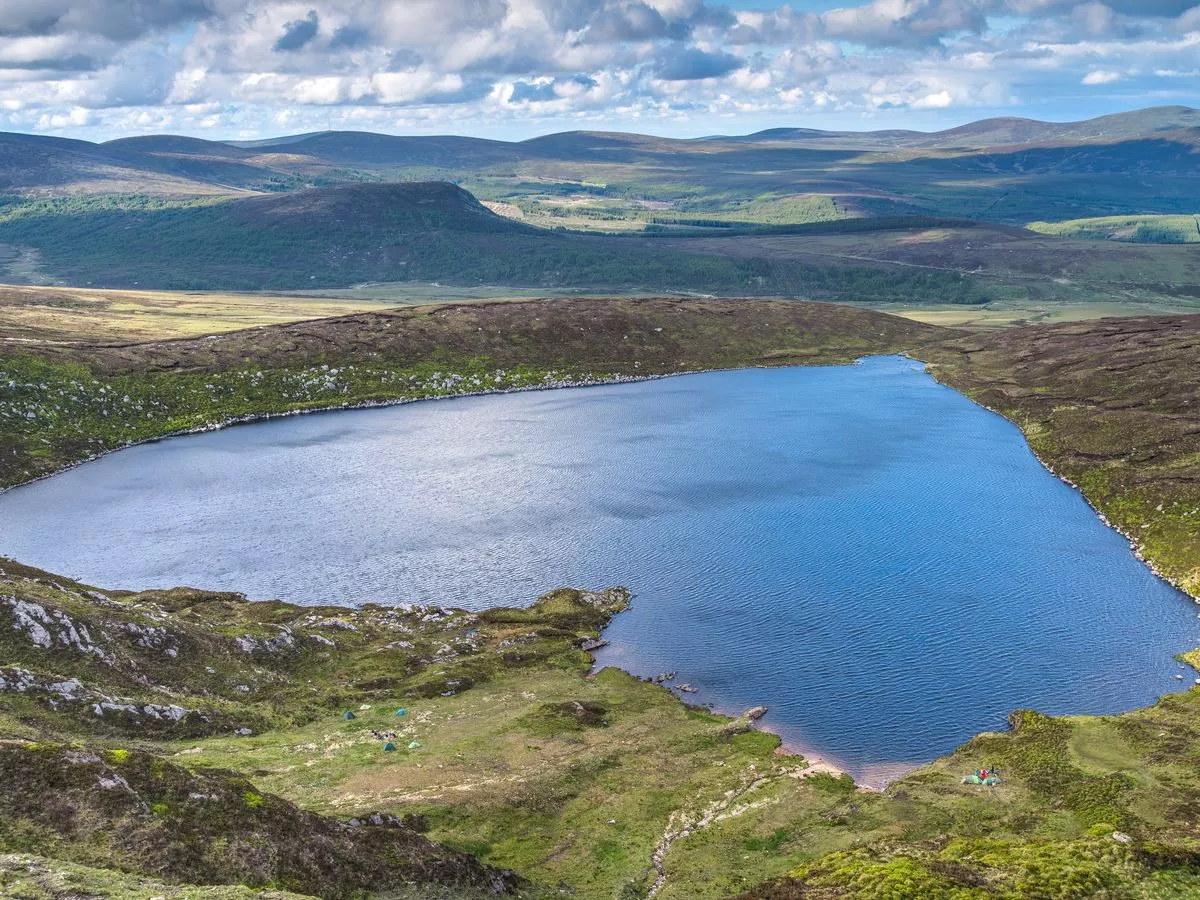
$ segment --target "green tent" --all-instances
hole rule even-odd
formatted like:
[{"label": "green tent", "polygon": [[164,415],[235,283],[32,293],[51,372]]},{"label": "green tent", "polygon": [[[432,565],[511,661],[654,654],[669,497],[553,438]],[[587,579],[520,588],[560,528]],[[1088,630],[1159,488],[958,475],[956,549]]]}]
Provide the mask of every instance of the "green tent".
[{"label": "green tent", "polygon": [[418,742],[414,740],[409,745],[410,750],[420,749],[422,745]]},{"label": "green tent", "polygon": [[384,744],[383,749],[385,751],[396,751],[397,749],[394,743],[389,741]]},{"label": "green tent", "polygon": [[355,719],[356,717],[354,713],[350,711],[343,712],[342,718],[347,721]]},{"label": "green tent", "polygon": [[407,709],[401,708],[395,711],[395,717],[401,717],[407,715]]},{"label": "green tent", "polygon": [[973,774],[963,777],[962,782],[964,784],[980,785],[993,787],[1002,782],[1001,779],[993,773],[990,773],[985,776],[982,770],[976,770]]}]

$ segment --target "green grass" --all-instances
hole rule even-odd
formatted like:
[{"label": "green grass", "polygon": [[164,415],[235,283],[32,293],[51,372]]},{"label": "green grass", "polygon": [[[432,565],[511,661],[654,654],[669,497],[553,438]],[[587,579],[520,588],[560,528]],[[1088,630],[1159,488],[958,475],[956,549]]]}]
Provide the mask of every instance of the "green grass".
[{"label": "green grass", "polygon": [[46,200],[10,207],[0,218],[0,243],[35,250],[46,277],[74,284],[180,290],[276,290],[344,287],[371,281],[441,282],[464,287],[497,286],[703,292],[713,294],[982,303],[999,295],[966,273],[840,263],[831,264],[697,252],[683,246],[666,255],[636,239],[542,231],[493,215],[464,192],[448,184],[350,185],[272,197],[171,204],[152,200],[113,203]]},{"label": "green grass", "polygon": [[279,890],[222,885],[210,886],[180,885],[145,877],[33,855],[6,853],[0,855],[0,893],[13,900],[61,900],[66,897],[85,897],[93,900],[298,900],[310,896]]},{"label": "green grass", "polygon": [[1129,215],[1081,219],[1058,222],[1033,222],[1028,226],[1031,230],[1045,234],[1099,240],[1111,240],[1138,243],[1188,244],[1200,242],[1200,216],[1190,215]]},{"label": "green grass", "polygon": [[[221,692],[268,723],[252,735],[148,733],[133,723],[99,723],[36,699],[0,693],[0,712],[39,724],[40,745],[0,744],[0,753],[25,789],[0,786],[0,851],[61,855],[79,865],[163,875],[162,860],[144,852],[145,829],[165,829],[192,879],[216,864],[210,848],[222,834],[268,827],[270,841],[292,834],[302,847],[332,839],[328,822],[382,812],[400,816],[407,828],[548,886],[564,884],[579,898],[642,896],[655,877],[650,854],[673,834],[663,865],[662,898],[719,898],[782,877],[770,896],[804,896],[803,891],[855,892],[855,896],[934,896],[1083,897],[1187,896],[1200,873],[1200,840],[1193,831],[1200,784],[1194,761],[1200,750],[1200,689],[1169,696],[1154,707],[1114,716],[1051,718],[1028,710],[1013,715],[1011,732],[979,735],[956,752],[874,793],[813,767],[797,756],[777,755],[778,737],[680,702],[667,689],[610,668],[588,677],[588,659],[573,646],[581,635],[595,635],[622,603],[617,593],[601,604],[561,590],[528,608],[442,614],[296,607],[183,590],[97,597],[70,581],[5,562],[0,568],[0,591],[63,613],[99,639],[99,649],[136,665],[141,690],[195,703],[184,691]],[[119,695],[121,674],[91,665],[92,651],[59,654],[53,670],[20,629],[0,628],[4,657],[29,671],[70,675]],[[125,777],[148,812],[125,825],[132,850],[111,827],[111,804],[89,779],[90,765]],[[181,649],[174,657],[114,636],[113,620],[156,625]],[[37,799],[51,779],[85,824],[69,842]],[[291,628],[292,646],[247,653],[236,637],[278,635],[281,624]],[[333,858],[316,874],[312,855],[286,862],[305,878],[350,878]],[[961,777],[982,765],[999,766],[1004,781],[995,789],[962,785]],[[431,680],[442,687],[468,673],[487,674],[449,695],[421,690]],[[395,731],[398,752],[385,752],[372,731]],[[315,624],[331,615],[354,627],[326,630]],[[196,806],[196,793],[222,797],[219,806]],[[310,641],[318,633],[335,636],[336,649]],[[254,872],[270,871],[268,858],[254,857]],[[434,652],[440,644],[456,648],[455,659]],[[410,647],[388,650],[400,632]],[[286,801],[318,817],[303,820]],[[234,881],[252,876],[229,868]],[[76,740],[75,750],[50,742]]]},{"label": "green grass", "polygon": [[904,349],[935,329],[865,310],[796,302],[620,300],[579,299],[415,308],[157,344],[66,348],[18,345],[0,358],[0,486],[13,485],[130,443],[265,415],[494,391],[585,383],[612,378],[761,364],[848,362],[863,354]]}]

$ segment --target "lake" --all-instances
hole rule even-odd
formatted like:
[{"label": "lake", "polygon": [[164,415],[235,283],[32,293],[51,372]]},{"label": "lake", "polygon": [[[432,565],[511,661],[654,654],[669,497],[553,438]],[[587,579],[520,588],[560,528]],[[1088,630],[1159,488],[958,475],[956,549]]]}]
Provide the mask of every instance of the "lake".
[{"label": "lake", "polygon": [[1103,713],[1133,708],[1183,686],[1173,654],[1200,644],[1197,605],[1149,572],[1073,490],[1042,468],[1014,426],[933,380],[914,361],[880,356],[853,366],[718,372],[630,384],[467,398],[279,419],[134,447],[0,496],[0,553],[101,586],[138,589],[186,584],[304,602],[422,602],[471,608],[526,603],[552,587],[627,585],[634,593],[634,607],[614,620],[598,660],[644,675],[673,670],[700,690],[688,699],[736,712],[759,703],[771,708],[764,725],[872,783],[952,749],[978,731],[1003,728],[1009,710],[1030,706],[1049,713]]}]

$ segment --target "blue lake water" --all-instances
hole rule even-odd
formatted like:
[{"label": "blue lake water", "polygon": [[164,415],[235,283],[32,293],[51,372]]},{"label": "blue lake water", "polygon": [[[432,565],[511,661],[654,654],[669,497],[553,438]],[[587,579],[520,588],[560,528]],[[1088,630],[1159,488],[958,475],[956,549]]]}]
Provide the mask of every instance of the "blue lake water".
[{"label": "blue lake water", "polygon": [[948,751],[980,730],[1003,728],[1008,711],[1028,705],[1050,713],[1109,712],[1136,707],[1181,686],[1174,654],[1200,643],[1196,605],[1150,573],[1075,492],[1040,466],[1015,427],[935,382],[910,360],[886,356],[852,366],[721,372],[624,385],[472,398],[282,419],[136,447],[0,496],[0,553],[106,587],[145,588],[189,584],[304,602],[428,602],[472,608],[528,602],[551,587],[627,585],[635,605],[612,624],[600,660],[644,675],[671,670],[701,690],[689,699],[734,712],[759,703],[771,707],[765,725],[870,781]]}]

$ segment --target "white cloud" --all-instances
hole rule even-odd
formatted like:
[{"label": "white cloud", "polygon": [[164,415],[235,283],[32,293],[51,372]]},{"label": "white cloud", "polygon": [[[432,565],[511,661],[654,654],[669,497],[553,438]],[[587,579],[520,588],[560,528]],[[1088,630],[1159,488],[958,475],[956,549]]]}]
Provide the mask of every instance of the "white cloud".
[{"label": "white cloud", "polygon": [[[811,13],[781,0],[761,0],[755,9],[729,9],[722,0],[169,0],[132,4],[125,0],[0,0],[0,123],[17,128],[106,135],[115,130],[226,129],[232,135],[265,127],[467,128],[482,132],[512,122],[545,123],[551,128],[620,121],[701,121],[706,116],[795,117],[809,113],[900,116],[900,111],[966,118],[975,110],[997,110],[1035,102],[1052,118],[1077,115],[1076,98],[1097,102],[1118,82],[1122,91],[1200,103],[1200,0],[844,0],[838,9]],[[1061,96],[1060,108],[1044,101]]]},{"label": "white cloud", "polygon": [[926,95],[913,102],[913,107],[917,109],[944,109],[953,105],[953,98],[948,90],[943,90],[936,93]]},{"label": "white cloud", "polygon": [[39,130],[57,130],[70,127],[79,128],[93,123],[94,115],[90,110],[77,106],[64,113],[46,113],[39,117],[37,121]]}]

